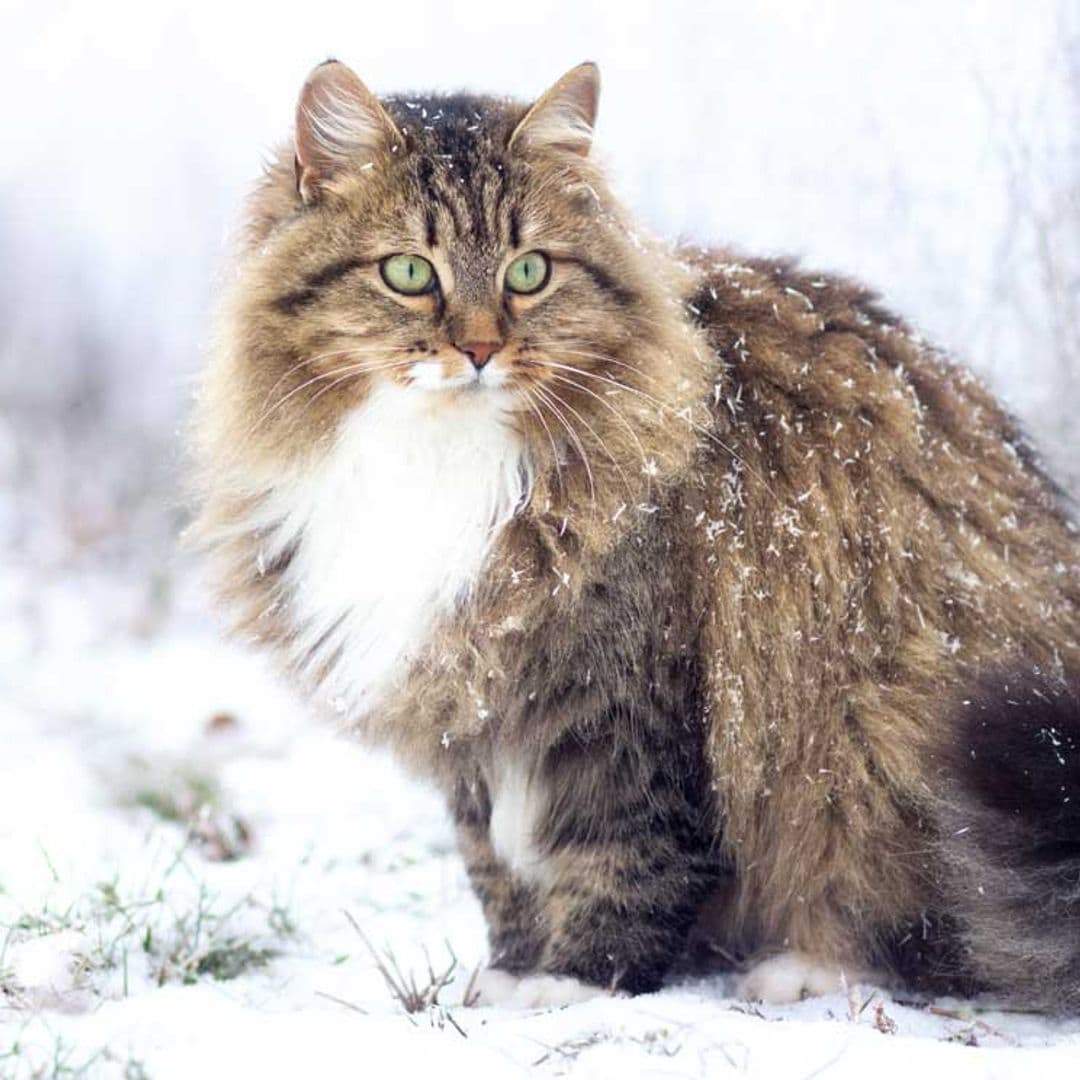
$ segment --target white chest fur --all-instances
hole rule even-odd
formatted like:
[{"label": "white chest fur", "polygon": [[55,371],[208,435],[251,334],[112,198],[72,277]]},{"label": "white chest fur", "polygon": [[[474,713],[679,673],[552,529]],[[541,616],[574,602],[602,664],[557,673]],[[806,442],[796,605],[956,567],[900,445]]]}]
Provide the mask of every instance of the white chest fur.
[{"label": "white chest fur", "polygon": [[484,395],[448,400],[446,395],[384,385],[341,427],[334,446],[314,468],[280,487],[268,507],[277,520],[271,554],[296,546],[284,580],[296,633],[296,656],[314,669],[330,662],[329,693],[344,708],[367,711],[423,647],[433,624],[466,596],[480,571],[495,535],[527,497],[530,479],[520,439],[495,402]]}]

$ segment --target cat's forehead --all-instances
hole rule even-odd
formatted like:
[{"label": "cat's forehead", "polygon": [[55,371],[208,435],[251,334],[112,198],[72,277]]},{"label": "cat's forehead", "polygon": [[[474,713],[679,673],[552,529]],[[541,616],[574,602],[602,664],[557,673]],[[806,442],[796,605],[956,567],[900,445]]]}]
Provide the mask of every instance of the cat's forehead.
[{"label": "cat's forehead", "polygon": [[511,100],[470,94],[436,95],[426,94],[414,95],[404,94],[383,99],[383,103],[398,128],[419,152],[466,166],[505,155],[513,129],[525,112],[525,106]]},{"label": "cat's forehead", "polygon": [[383,102],[406,140],[409,165],[416,184],[427,244],[452,252],[464,263],[480,263],[518,242],[520,192],[515,190],[515,171],[508,147],[512,132],[526,109],[518,103],[473,95],[406,95]]}]

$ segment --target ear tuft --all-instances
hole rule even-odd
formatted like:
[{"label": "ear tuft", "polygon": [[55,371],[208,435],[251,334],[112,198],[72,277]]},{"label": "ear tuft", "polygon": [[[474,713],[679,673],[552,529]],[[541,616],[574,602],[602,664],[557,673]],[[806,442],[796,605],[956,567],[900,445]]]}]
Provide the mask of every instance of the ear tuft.
[{"label": "ear tuft", "polygon": [[368,164],[388,146],[401,141],[401,137],[392,121],[378,100],[345,64],[331,60],[316,67],[308,77],[301,91],[296,110],[295,150],[297,190],[306,204],[317,199],[324,185],[342,172],[355,171]]},{"label": "ear tuft", "polygon": [[588,155],[591,145],[598,104],[600,85],[599,69],[595,63],[586,62],[570,70],[533,104],[515,130],[510,141],[510,149],[567,152],[583,157]]}]

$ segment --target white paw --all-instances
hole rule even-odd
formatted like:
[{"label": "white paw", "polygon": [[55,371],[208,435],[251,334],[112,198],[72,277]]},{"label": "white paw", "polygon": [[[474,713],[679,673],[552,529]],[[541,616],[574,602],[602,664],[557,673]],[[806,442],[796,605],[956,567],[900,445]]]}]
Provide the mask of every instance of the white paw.
[{"label": "white paw", "polygon": [[557,1008],[582,1002],[608,993],[604,988],[582,982],[572,977],[539,974],[522,976],[516,976],[500,970],[488,968],[480,972],[472,983],[467,1004],[478,1006],[498,1006],[509,1009]]},{"label": "white paw", "polygon": [[484,968],[477,973],[466,989],[463,1003],[468,1006],[484,1007],[503,1004],[508,1001],[521,980],[518,976],[493,968]]},{"label": "white paw", "polygon": [[805,998],[845,991],[848,986],[865,979],[866,972],[856,969],[848,969],[822,963],[803,953],[791,951],[771,957],[758,963],[738,981],[737,994],[744,999],[771,1004],[784,1004],[797,1002]]}]

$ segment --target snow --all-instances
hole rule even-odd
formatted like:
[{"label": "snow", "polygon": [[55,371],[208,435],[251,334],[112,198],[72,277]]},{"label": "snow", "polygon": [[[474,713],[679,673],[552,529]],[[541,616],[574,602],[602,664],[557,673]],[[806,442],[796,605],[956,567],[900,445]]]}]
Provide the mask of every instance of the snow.
[{"label": "snow", "polygon": [[[735,999],[733,979],[719,974],[674,977],[662,992],[633,999],[602,996],[556,1009],[463,1006],[473,973],[485,958],[485,929],[438,798],[403,777],[394,764],[314,721],[256,656],[222,641],[200,614],[206,601],[192,588],[177,598],[174,613],[149,631],[140,595],[113,575],[53,576],[46,584],[10,567],[1,581],[0,718],[0,1076],[174,1077],[399,1075],[633,1077],[909,1077],[916,1074],[974,1077],[1072,1076],[1080,1069],[1080,1023],[977,1009],[961,1001],[921,1002],[866,985],[789,1006],[754,1006]],[[426,986],[428,968],[454,971],[435,1004],[409,1016],[388,989],[365,942]]]}]

